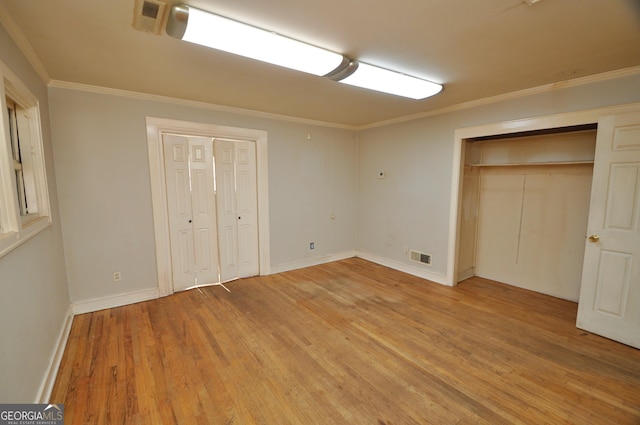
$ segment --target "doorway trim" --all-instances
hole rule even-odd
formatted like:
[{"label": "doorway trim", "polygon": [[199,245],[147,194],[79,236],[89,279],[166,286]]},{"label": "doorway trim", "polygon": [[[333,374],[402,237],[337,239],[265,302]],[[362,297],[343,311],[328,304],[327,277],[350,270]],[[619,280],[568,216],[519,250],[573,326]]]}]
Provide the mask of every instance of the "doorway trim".
[{"label": "doorway trim", "polygon": [[146,117],[146,123],[154,228],[155,236],[159,296],[166,296],[173,293],[169,228],[164,163],[164,156],[162,146],[162,137],[163,133],[169,133],[218,138],[228,138],[252,141],[256,143],[256,148],[258,219],[259,271],[260,275],[270,275],[270,254],[268,174],[268,162],[267,149],[268,135],[266,131],[208,124],[153,117]]},{"label": "doorway trim", "polygon": [[628,112],[640,107],[640,103],[631,104],[585,110],[531,118],[494,123],[471,127],[455,129],[454,136],[452,170],[449,226],[448,257],[446,284],[454,287],[457,283],[457,275],[459,248],[459,228],[461,224],[462,200],[462,188],[464,169],[464,151],[466,144],[466,139],[478,137],[492,136],[511,133],[550,129],[554,128],[597,123],[600,116]]}]

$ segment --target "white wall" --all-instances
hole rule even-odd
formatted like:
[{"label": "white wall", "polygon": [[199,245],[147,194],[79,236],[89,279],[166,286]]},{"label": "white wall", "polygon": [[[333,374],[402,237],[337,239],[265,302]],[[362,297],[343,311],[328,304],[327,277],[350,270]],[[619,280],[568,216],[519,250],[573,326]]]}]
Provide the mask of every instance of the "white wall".
[{"label": "white wall", "polygon": [[0,25],[0,58],[22,81],[39,100],[43,134],[49,193],[51,205],[52,225],[0,259],[0,403],[20,402],[33,403],[39,397],[39,393],[67,315],[69,299],[64,263],[60,221],[59,220],[57,194],[52,153],[47,94],[47,89]]},{"label": "white wall", "polygon": [[[79,302],[158,287],[157,279],[145,118],[149,116],[268,131],[270,227],[272,269],[276,271],[322,261],[328,256],[353,251],[355,246],[357,142],[353,131],[277,120],[120,96],[59,88],[49,88],[54,148],[69,286],[72,302]],[[114,271],[121,271],[122,281],[116,285],[111,278]],[[308,250],[310,240],[316,243],[315,251]]]},{"label": "white wall", "polygon": [[[353,252],[356,245],[357,165],[357,142],[355,133],[350,131],[319,127],[313,128],[289,125],[279,131],[279,136],[269,137],[269,174],[271,237],[271,262],[274,271],[305,265],[317,257],[328,257]],[[315,251],[309,251],[309,242],[315,242]],[[307,132],[311,132],[311,140],[307,140]]]},{"label": "white wall", "polygon": [[[638,75],[507,101],[358,132],[325,126],[298,123],[121,96],[61,88],[49,88],[56,167],[71,301],[78,302],[155,288],[157,284],[145,126],[145,116],[150,116],[264,130],[269,134],[269,166],[271,265],[275,272],[350,255],[355,248],[363,256],[415,272],[426,271],[427,275],[443,282],[447,269],[449,213],[454,132],[457,128],[638,101]],[[408,260],[405,247],[433,254],[433,266],[423,266]],[[113,271],[121,271],[123,280],[119,285],[112,282]],[[310,241],[316,242],[316,250],[309,251]],[[378,179],[378,171],[385,171],[385,179]]]},{"label": "white wall", "polygon": [[[358,250],[369,257],[380,258],[400,268],[426,271],[442,281],[447,272],[449,225],[454,134],[455,129],[479,125],[636,102],[640,101],[640,74],[622,78],[563,89],[396,124],[364,130],[359,133],[358,220]],[[405,247],[432,254],[432,266],[422,266],[410,261],[405,253]],[[382,180],[377,178],[377,171],[384,171],[387,177]]]}]

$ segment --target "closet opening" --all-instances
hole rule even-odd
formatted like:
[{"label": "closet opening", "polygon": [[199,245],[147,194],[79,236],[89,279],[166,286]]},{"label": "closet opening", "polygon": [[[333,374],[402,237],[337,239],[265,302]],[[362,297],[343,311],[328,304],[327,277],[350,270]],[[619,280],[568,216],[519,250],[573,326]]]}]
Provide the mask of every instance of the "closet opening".
[{"label": "closet opening", "polygon": [[464,140],[462,149],[464,169],[461,186],[457,272],[457,282],[473,276],[478,276],[576,302],[579,298],[594,160],[597,124],[587,124],[548,129],[470,138]]}]

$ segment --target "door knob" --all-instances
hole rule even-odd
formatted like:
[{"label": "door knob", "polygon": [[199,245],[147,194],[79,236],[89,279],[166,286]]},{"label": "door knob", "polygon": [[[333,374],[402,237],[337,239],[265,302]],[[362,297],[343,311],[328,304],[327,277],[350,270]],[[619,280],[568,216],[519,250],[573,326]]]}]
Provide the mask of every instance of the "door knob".
[{"label": "door knob", "polygon": [[191,223],[192,223],[192,220],[190,218],[188,222]]},{"label": "door knob", "polygon": [[598,242],[600,238],[599,235],[597,235],[593,234],[595,235],[590,235],[589,238],[588,238],[590,242]]}]

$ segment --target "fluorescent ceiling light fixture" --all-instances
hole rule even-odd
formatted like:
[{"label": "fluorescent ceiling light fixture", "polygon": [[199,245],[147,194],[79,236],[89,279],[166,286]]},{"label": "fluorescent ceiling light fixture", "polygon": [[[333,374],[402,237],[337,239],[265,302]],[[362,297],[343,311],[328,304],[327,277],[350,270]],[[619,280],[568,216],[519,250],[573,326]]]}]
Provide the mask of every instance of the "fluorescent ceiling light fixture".
[{"label": "fluorescent ceiling light fixture", "polygon": [[434,95],[438,93],[443,89],[442,85],[397,72],[377,67],[364,63],[353,61],[350,63],[351,70],[344,76],[338,73],[331,78],[342,83],[414,99],[423,99]]},{"label": "fluorescent ceiling light fixture", "polygon": [[179,5],[172,8],[167,27],[168,34],[179,39],[265,62],[320,76],[326,75],[343,64],[347,60],[340,54],[288,38],[280,35],[185,5]]},{"label": "fluorescent ceiling light fixture", "polygon": [[285,37],[278,34],[182,4],[174,6],[171,10],[166,29],[168,34],[176,38],[193,43],[319,76],[325,76],[335,81],[378,91],[415,99],[422,99],[436,94],[442,90],[442,85],[378,67],[352,60],[340,54]]}]

